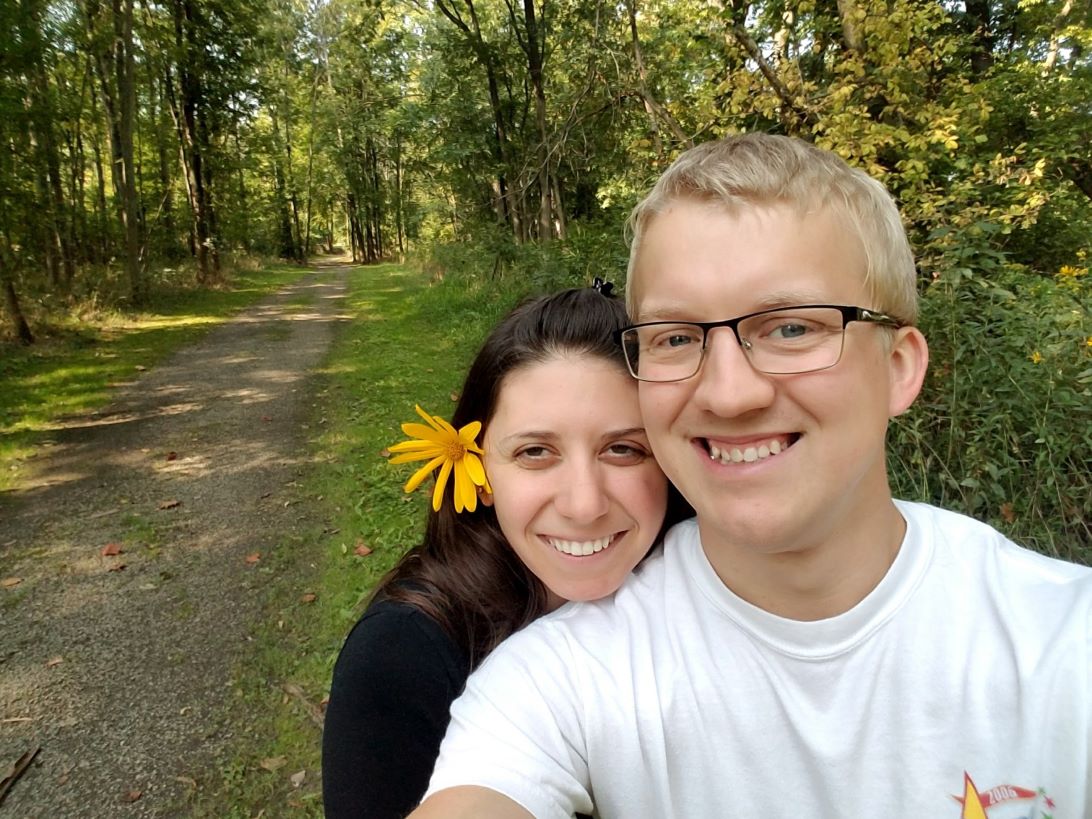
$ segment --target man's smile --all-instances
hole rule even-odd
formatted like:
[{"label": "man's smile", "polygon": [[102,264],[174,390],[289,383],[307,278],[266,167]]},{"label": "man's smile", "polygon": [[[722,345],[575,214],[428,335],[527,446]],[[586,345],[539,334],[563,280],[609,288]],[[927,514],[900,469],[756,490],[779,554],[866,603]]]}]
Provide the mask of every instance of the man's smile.
[{"label": "man's smile", "polygon": [[743,463],[751,463],[778,455],[793,445],[799,439],[800,435],[795,433],[790,435],[779,435],[756,439],[747,443],[730,443],[706,438],[700,440],[710,459],[722,464]]}]

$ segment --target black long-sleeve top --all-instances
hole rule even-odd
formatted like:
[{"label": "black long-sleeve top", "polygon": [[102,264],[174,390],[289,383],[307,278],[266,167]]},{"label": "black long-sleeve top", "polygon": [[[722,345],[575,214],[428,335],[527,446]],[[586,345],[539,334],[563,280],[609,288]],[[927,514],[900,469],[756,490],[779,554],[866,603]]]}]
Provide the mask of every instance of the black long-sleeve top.
[{"label": "black long-sleeve top", "polygon": [[351,631],[336,662],[323,733],[323,791],[325,814],[328,819],[404,819],[417,805],[424,794],[448,724],[450,704],[461,693],[470,670],[467,656],[436,622],[415,607],[402,603],[382,600],[373,603]]}]

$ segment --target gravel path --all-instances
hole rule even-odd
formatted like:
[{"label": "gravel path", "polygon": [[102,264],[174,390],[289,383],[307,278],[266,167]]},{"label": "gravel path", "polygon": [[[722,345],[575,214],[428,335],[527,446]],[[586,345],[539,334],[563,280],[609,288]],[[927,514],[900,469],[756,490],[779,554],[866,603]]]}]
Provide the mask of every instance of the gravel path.
[{"label": "gravel path", "polygon": [[[120,389],[116,402],[95,415],[69,420],[31,466],[30,485],[4,499],[0,511],[0,578],[22,579],[0,590],[0,781],[23,752],[40,746],[37,758],[0,805],[0,817],[143,817],[183,815],[187,797],[232,736],[226,710],[232,671],[259,616],[263,580],[262,559],[305,523],[306,505],[298,502],[313,390],[308,375],[321,363],[337,328],[348,268],[333,266],[316,270]],[[120,545],[120,555],[102,555],[108,544]]]}]

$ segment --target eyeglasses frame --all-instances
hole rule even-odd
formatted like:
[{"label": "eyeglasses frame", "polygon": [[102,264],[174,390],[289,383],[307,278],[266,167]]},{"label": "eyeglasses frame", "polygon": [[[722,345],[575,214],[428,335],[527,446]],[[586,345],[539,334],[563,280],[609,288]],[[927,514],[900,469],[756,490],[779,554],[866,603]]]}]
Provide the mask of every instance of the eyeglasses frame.
[{"label": "eyeglasses frame", "polygon": [[[638,323],[621,328],[613,333],[614,341],[621,346],[628,370],[634,379],[648,383],[674,383],[692,378],[700,372],[707,348],[709,330],[725,326],[731,329],[743,351],[748,354],[754,349],[750,341],[741,337],[738,328],[743,321],[761,315],[804,309],[824,308],[838,310],[842,317],[842,344],[837,358],[831,364],[819,368],[787,372],[769,373],[754,366],[749,354],[747,360],[757,371],[772,375],[791,375],[821,371],[836,366],[839,362],[844,351],[844,333],[848,324],[855,321],[897,328],[905,326],[899,319],[880,311],[854,306],[823,304],[806,304],[788,306],[757,311],[731,319],[707,322],[668,320]],[[699,327],[703,333],[699,358],[693,373],[684,377],[664,380],[641,378],[635,371],[636,364],[631,361],[622,339],[624,334],[638,328],[679,324]]]}]

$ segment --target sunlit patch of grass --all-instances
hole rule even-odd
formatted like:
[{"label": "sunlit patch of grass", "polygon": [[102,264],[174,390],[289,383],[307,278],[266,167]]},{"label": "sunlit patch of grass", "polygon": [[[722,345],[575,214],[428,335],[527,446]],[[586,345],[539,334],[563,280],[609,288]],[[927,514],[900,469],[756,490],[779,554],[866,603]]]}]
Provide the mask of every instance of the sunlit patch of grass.
[{"label": "sunlit patch of grass", "polygon": [[297,266],[273,265],[261,269],[237,273],[229,285],[211,289],[172,288],[158,294],[147,308],[129,312],[78,307],[67,314],[51,317],[41,333],[40,342],[27,348],[0,344],[0,493],[18,484],[20,467],[65,416],[84,413],[110,402],[114,385],[131,381],[175,350],[192,341],[239,310],[304,274]]}]

